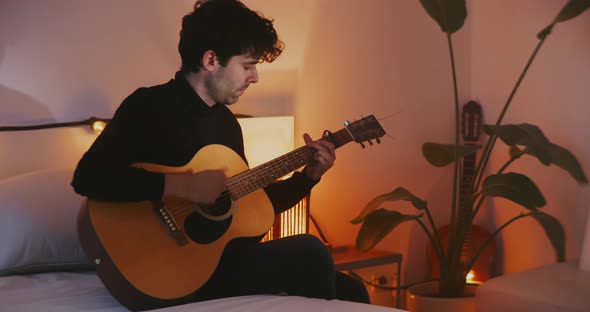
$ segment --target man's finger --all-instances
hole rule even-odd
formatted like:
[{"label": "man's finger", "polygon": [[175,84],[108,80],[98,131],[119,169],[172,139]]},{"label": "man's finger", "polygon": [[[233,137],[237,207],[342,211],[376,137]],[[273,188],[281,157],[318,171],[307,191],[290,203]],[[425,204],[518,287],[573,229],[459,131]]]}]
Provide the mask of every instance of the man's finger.
[{"label": "man's finger", "polygon": [[311,137],[308,133],[304,133],[304,140],[306,144],[314,142],[313,141]]}]

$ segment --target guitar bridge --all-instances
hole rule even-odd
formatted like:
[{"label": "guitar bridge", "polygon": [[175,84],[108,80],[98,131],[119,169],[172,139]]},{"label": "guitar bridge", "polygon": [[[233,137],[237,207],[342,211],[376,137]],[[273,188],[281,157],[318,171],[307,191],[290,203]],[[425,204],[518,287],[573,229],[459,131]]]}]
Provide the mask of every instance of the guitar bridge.
[{"label": "guitar bridge", "polygon": [[183,246],[189,243],[186,237],[178,224],[172,215],[166,207],[162,201],[152,201],[152,208],[160,221],[164,227],[170,235],[176,242],[179,246]]}]

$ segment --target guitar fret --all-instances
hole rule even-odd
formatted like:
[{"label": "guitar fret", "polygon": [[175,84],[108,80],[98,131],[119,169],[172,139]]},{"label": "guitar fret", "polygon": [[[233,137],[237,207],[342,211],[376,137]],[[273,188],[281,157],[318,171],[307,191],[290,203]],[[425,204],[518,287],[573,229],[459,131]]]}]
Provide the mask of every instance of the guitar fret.
[{"label": "guitar fret", "polygon": [[[253,168],[240,173],[230,178],[228,184],[228,191],[232,199],[236,200],[244,196],[268,185],[287,174],[296,170],[312,162],[315,151],[312,147],[303,146],[291,152]],[[351,132],[345,128],[332,133],[323,139],[329,140],[338,148],[358,138],[352,138]],[[366,118],[361,121],[361,128],[369,126],[378,127],[372,131],[378,135],[370,138],[373,139],[382,136],[384,132],[372,115],[372,119]]]},{"label": "guitar fret", "polygon": [[292,152],[254,168],[241,173],[231,178],[228,184],[228,188],[232,198],[237,199],[268,185],[275,181],[279,178],[309,163],[313,158],[313,149],[305,146]]},{"label": "guitar fret", "polygon": [[[300,168],[309,163],[313,160],[313,156],[314,150],[306,145],[290,153],[286,154],[259,166],[241,173],[231,178],[228,184],[228,188],[233,198],[237,199],[268,185],[285,175]],[[339,147],[350,141],[348,133],[340,131],[333,134],[335,147]]]}]

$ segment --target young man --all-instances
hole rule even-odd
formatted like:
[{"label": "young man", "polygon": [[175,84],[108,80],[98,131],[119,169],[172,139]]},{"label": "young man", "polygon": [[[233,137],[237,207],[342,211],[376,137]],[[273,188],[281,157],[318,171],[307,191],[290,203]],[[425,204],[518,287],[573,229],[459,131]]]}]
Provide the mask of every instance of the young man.
[{"label": "young man", "polygon": [[[72,184],[76,192],[88,198],[111,201],[129,201],[158,200],[172,196],[183,198],[195,203],[213,204],[227,186],[227,178],[223,170],[204,170],[194,174],[158,173],[130,166],[135,163],[150,163],[168,166],[184,166],[205,146],[215,144],[227,146],[245,161],[242,133],[236,118],[226,106],[236,103],[250,84],[259,82],[256,66],[261,61],[272,62],[282,53],[283,43],[278,39],[272,21],[249,9],[237,0],[201,0],[196,3],[194,10],[183,18],[179,44],[182,66],[173,79],[162,85],[138,89],[124,100],[111,121],[80,161],[74,175]],[[191,302],[224,297],[255,294],[286,294],[318,298],[351,300],[368,303],[368,295],[363,284],[335,270],[329,250],[312,235],[301,235],[263,243],[259,242],[260,237],[234,239],[225,248],[215,271],[205,284],[190,297]],[[325,140],[314,141],[306,133],[303,140],[315,151],[313,160],[300,172],[295,172],[291,178],[271,184],[264,188],[276,214],[283,212],[304,197],[334,163],[335,153],[333,144]]]}]

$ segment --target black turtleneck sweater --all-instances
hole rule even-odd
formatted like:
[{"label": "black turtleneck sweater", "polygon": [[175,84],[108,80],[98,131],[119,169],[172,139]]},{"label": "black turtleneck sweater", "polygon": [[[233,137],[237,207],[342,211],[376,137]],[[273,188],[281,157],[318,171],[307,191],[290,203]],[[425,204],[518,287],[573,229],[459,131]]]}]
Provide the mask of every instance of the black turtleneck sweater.
[{"label": "black turtleneck sweater", "polygon": [[[233,150],[246,162],[241,128],[236,118],[226,106],[218,104],[210,107],[200,98],[179,71],[175,78],[164,84],[147,88],[139,88],[124,100],[109,123],[80,161],[75,171],[72,184],[77,193],[86,197],[104,200],[123,201],[156,200],[162,198],[164,187],[164,175],[129,166],[135,162],[154,163],[169,166],[181,166],[187,164],[202,147],[211,144],[222,144]],[[297,172],[290,178],[267,186],[265,190],[274,207],[275,212],[279,213],[291,207],[307,194],[316,183],[307,178],[305,174]]]}]

